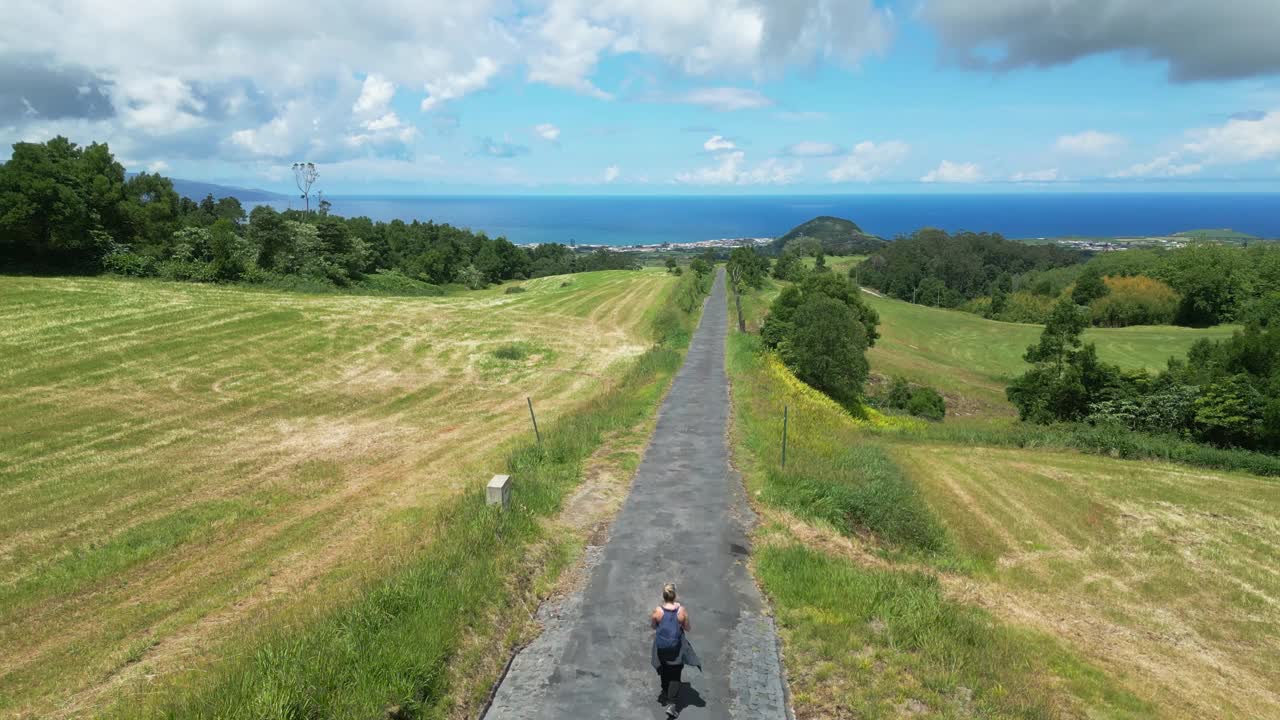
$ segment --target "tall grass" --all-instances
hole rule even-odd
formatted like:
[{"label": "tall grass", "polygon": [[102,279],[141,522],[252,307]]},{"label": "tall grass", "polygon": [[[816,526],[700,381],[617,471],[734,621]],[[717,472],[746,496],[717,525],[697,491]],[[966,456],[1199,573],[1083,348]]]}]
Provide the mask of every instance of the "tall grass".
[{"label": "tall grass", "polygon": [[801,703],[821,714],[821,707],[840,708],[840,717],[893,718],[924,712],[939,717],[1023,718],[1092,717],[1127,718],[1150,717],[1153,708],[1120,687],[1099,670],[1078,660],[1048,636],[1003,626],[984,611],[948,599],[936,577],[919,573],[862,568],[852,562],[792,543],[765,546],[755,556],[756,573],[778,609],[779,618],[789,637],[788,650],[794,675],[798,664],[806,665],[796,689]]},{"label": "tall grass", "polygon": [[[728,363],[734,382],[735,430],[740,441],[750,453],[746,473],[763,501],[782,507],[803,517],[825,521],[846,534],[871,534],[893,546],[907,550],[938,554],[947,546],[943,531],[916,488],[857,422],[835,404],[814,400],[812,389],[789,387],[767,370],[758,336],[733,332],[729,341]],[[785,469],[781,461],[783,406],[789,407],[788,454]]]},{"label": "tall grass", "polygon": [[[190,686],[165,688],[161,695],[118,706],[112,713],[118,717],[209,718],[232,719],[376,718],[395,707],[399,718],[441,717],[454,705],[468,700],[454,696],[450,671],[463,639],[471,633],[490,638],[496,647],[503,642],[485,619],[518,606],[514,601],[533,584],[526,553],[532,542],[546,536],[542,521],[558,511],[567,492],[580,480],[584,460],[602,443],[605,434],[636,426],[653,413],[680,364],[701,306],[683,304],[654,332],[659,342],[636,361],[616,386],[544,428],[542,442],[520,446],[509,455],[506,465],[515,482],[512,509],[505,513],[486,506],[480,487],[438,508],[423,531],[437,540],[396,573],[336,610],[234,644],[225,651],[231,659]],[[678,286],[665,301],[675,305]]]}]

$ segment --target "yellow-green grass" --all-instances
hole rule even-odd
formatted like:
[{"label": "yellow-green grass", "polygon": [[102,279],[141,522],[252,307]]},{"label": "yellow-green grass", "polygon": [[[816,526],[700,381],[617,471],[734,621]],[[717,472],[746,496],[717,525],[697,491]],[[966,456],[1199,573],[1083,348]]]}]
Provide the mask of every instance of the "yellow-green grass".
[{"label": "yellow-green grass", "polygon": [[532,396],[542,422],[552,421],[617,383],[627,365],[649,346],[654,307],[675,279],[648,271],[600,273],[529,281],[524,294],[506,295],[499,289],[447,298],[410,299],[309,296],[181,284],[85,279],[0,278],[0,506],[0,675],[0,714],[39,717],[83,713],[145,677],[151,685],[203,663],[216,643],[270,626],[275,619],[330,606],[430,545],[440,524],[422,521],[434,509],[503,468],[505,454],[530,431],[525,396]]},{"label": "yellow-green grass", "polygon": [[1145,462],[1121,461],[1063,451],[965,448],[953,445],[901,444],[891,452],[918,485],[960,552],[975,559],[975,576],[943,578],[952,595],[968,599],[1011,621],[1055,635],[1156,707],[1155,716],[1174,718],[1232,717],[1245,718],[1280,717],[1280,570],[1280,485],[1273,480]]},{"label": "yellow-green grass", "polygon": [[[970,414],[1013,413],[1003,394],[1009,381],[1029,368],[1021,358],[1027,346],[1037,342],[1042,326],[993,321],[969,313],[933,308],[864,293],[863,299],[880,314],[880,339],[868,355],[873,372],[886,376],[900,375],[914,381],[934,386],[961,403],[961,411]],[[1096,328],[1085,331],[1085,341],[1095,343],[1101,360],[1129,369],[1163,369],[1170,357],[1182,357],[1198,338],[1222,339],[1229,336],[1236,328],[1227,326],[1199,329],[1165,326],[1142,326],[1110,329]]]}]

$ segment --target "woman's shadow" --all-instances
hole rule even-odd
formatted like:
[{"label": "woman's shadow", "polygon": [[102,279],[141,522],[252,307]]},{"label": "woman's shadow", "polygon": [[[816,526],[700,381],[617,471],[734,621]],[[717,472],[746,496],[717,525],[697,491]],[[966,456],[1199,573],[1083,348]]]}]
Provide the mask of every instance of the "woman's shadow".
[{"label": "woman's shadow", "polygon": [[700,708],[705,708],[707,704],[705,700],[700,694],[695,687],[688,683],[682,683],[682,687],[675,699],[675,708],[677,716],[690,706]]}]

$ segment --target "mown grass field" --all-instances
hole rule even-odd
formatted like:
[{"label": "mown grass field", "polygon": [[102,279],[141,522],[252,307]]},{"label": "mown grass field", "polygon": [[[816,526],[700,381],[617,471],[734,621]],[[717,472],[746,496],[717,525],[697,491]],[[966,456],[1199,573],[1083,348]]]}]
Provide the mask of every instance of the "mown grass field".
[{"label": "mown grass field", "polygon": [[525,282],[526,293],[507,295],[501,288],[454,297],[414,299],[311,296],[178,284],[91,279],[0,278],[0,505],[0,688],[0,715],[42,717],[77,714],[105,706],[124,689],[164,685],[167,678],[199,668],[219,642],[305,619],[349,599],[356,589],[402,566],[434,541],[442,525],[425,521],[439,507],[506,468],[506,455],[531,432],[524,397],[532,395],[541,422],[549,424],[617,384],[629,365],[652,344],[653,311],[675,281],[662,272],[598,273]]},{"label": "mown grass field", "polygon": [[[881,315],[881,338],[869,354],[873,371],[886,376],[899,375],[975,402],[974,413],[1012,413],[1003,393],[1007,382],[1030,367],[1021,358],[1027,347],[1038,342],[1041,326],[993,321],[969,313],[927,307],[864,293],[862,298]],[[1168,326],[1140,326],[1123,328],[1092,328],[1085,332],[1085,341],[1095,343],[1101,360],[1129,369],[1163,369],[1170,357],[1183,357],[1197,338],[1223,339],[1237,329],[1231,326],[1197,329]]]},{"label": "mown grass field", "polygon": [[1164,717],[1280,717],[1280,574],[1274,564],[1280,553],[1280,482],[1233,473],[1212,473],[1164,464],[1114,460],[1066,452],[953,447],[926,444],[900,446],[892,452],[941,518],[959,551],[979,563],[973,578],[948,578],[945,583],[959,595],[1021,624],[1063,637],[1158,707]]},{"label": "mown grass field", "polygon": [[[1280,572],[1280,486],[1273,478],[996,442],[998,433],[1013,433],[1012,419],[954,427],[875,413],[859,419],[793,378],[776,360],[760,354],[757,338],[735,333],[730,340],[730,375],[733,383],[735,459],[761,514],[752,566],[777,611],[798,718],[896,718],[913,716],[973,718],[1280,718],[1280,634]],[[869,297],[880,313],[882,338],[869,355],[873,372],[935,384],[980,417],[1003,414],[1003,379],[1022,371],[1021,355],[1039,329]],[[1157,367],[1200,336],[1223,337],[1232,329],[1131,328],[1090,333],[1104,358],[1127,367]],[[773,292],[748,296],[749,327],[757,327]],[[780,467],[781,409],[790,407],[788,467]]]}]

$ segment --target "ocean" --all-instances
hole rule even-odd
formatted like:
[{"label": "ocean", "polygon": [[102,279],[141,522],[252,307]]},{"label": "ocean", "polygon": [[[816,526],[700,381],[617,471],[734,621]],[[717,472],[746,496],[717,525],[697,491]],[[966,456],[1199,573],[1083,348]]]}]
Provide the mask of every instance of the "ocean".
[{"label": "ocean", "polygon": [[1157,236],[1190,229],[1227,228],[1266,238],[1280,238],[1280,194],[1208,193],[1110,194],[1041,194],[770,196],[587,196],[329,197],[334,212],[345,216],[367,216],[376,220],[433,220],[505,237],[518,244],[575,241],[580,244],[628,245],[741,237],[774,237],[817,215],[833,215],[853,220],[865,231],[888,239],[928,226],[949,230],[992,231],[1017,239],[1071,236]]}]

